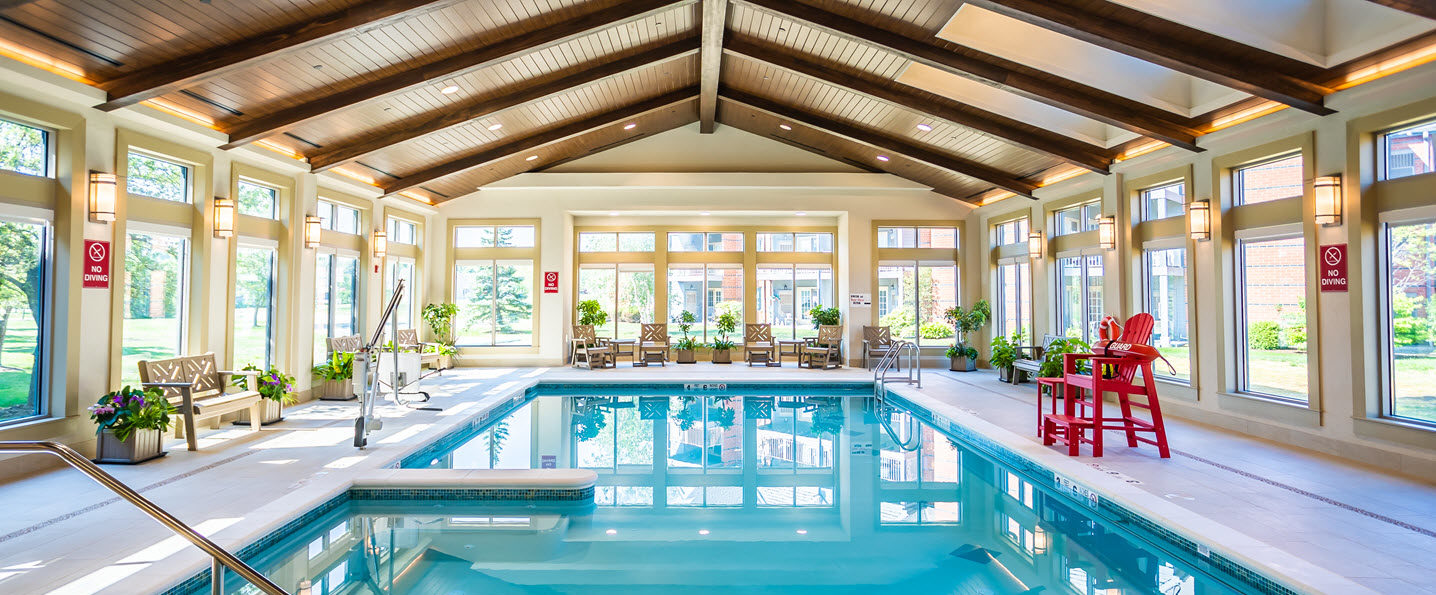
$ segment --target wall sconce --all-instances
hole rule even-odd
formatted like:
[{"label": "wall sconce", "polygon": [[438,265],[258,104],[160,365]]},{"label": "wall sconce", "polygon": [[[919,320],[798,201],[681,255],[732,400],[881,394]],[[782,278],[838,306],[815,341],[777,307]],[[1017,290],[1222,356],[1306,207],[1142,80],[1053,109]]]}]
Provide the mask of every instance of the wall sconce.
[{"label": "wall sconce", "polygon": [[380,260],[384,259],[387,253],[387,233],[381,230],[378,230],[373,233],[373,255],[376,260]]},{"label": "wall sconce", "polygon": [[1028,241],[1029,258],[1033,260],[1038,260],[1042,258],[1043,250],[1043,235],[1041,231],[1033,231],[1029,233]]},{"label": "wall sconce", "polygon": [[1036,555],[1045,555],[1050,550],[1051,544],[1051,536],[1043,527],[1039,526],[1034,528],[1033,533],[1033,549],[1032,553]]},{"label": "wall sconce", "polygon": [[1208,200],[1192,201],[1188,206],[1188,216],[1189,236],[1194,241],[1205,241],[1210,239],[1211,235],[1210,204]]},{"label": "wall sconce", "polygon": [[234,233],[235,213],[235,204],[233,200],[222,198],[214,198],[214,237],[223,239],[232,237]]},{"label": "wall sconce", "polygon": [[1315,198],[1315,221],[1318,225],[1327,226],[1340,225],[1342,220],[1343,199],[1340,175],[1316,177],[1313,183]]},{"label": "wall sconce", "polygon": [[97,222],[111,222],[115,221],[117,182],[117,174],[96,172],[91,171],[89,177],[90,220]]},{"label": "wall sconce", "polygon": [[320,244],[322,231],[322,220],[316,216],[306,216],[304,220],[304,242],[305,248],[314,249]]},{"label": "wall sconce", "polygon": [[1105,216],[1100,218],[1098,222],[1099,242],[1100,247],[1105,250],[1113,250],[1116,246],[1116,239],[1115,218],[1112,216]]}]

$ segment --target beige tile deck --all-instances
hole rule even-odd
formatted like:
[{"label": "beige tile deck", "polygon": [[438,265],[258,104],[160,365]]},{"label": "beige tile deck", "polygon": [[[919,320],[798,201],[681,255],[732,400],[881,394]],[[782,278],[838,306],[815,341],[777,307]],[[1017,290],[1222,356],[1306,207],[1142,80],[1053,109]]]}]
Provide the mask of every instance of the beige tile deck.
[{"label": "beige tile deck", "polygon": [[[1429,560],[1436,538],[1320,499],[1325,498],[1425,530],[1436,529],[1436,486],[1392,476],[1337,459],[1177,420],[1169,422],[1175,456],[1161,461],[1152,447],[1109,446],[1108,457],[1069,460],[1052,449],[1041,449],[1033,433],[1032,387],[1000,384],[990,372],[962,374],[926,370],[923,390],[913,397],[959,421],[967,414],[998,427],[1017,446],[1067,464],[1085,466],[1138,496],[1161,499],[1174,516],[1222,536],[1229,526],[1271,547],[1248,543],[1255,560],[1305,560],[1381,593],[1431,593]],[[167,458],[137,467],[106,467],[111,472],[227,547],[238,547],[345,488],[355,478],[382,467],[488,406],[538,380],[725,380],[822,381],[871,379],[861,370],[816,371],[699,364],[695,366],[595,371],[560,369],[468,369],[451,371],[428,386],[442,412],[384,407],[386,426],[362,453],[350,446],[353,403],[310,403],[287,412],[287,421],[254,435],[238,427],[202,433],[205,450],[189,454],[174,440]],[[73,470],[56,470],[0,485],[0,593],[146,593],[174,582],[208,564],[202,555]],[[1298,564],[1292,571],[1321,572]],[[1282,484],[1265,483],[1238,470]]]}]

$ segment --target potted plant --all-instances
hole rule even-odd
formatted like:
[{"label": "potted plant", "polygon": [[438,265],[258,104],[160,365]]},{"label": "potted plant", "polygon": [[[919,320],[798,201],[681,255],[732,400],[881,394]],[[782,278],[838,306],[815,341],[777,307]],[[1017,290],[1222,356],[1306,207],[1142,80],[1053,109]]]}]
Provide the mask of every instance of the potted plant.
[{"label": "potted plant", "polygon": [[735,343],[728,338],[730,334],[736,332],[737,326],[737,315],[730,309],[726,309],[717,317],[715,327],[718,332],[718,338],[712,343],[712,362],[716,364],[720,363],[725,364],[731,363],[731,350],[735,348]]},{"label": "potted plant", "polygon": [[946,310],[944,314],[947,322],[953,326],[957,334],[957,342],[948,348],[946,354],[950,360],[950,371],[975,371],[977,362],[980,355],[976,348],[967,343],[967,334],[981,329],[991,318],[990,304],[985,299],[976,301],[971,309],[964,309],[960,306],[955,306]]},{"label": "potted plant", "polygon": [[[1055,340],[1045,349],[1042,363],[1039,368],[1038,377],[1055,378],[1064,376],[1063,361],[1063,355],[1069,353],[1088,353],[1091,349],[1088,343],[1080,339],[1074,338],[1065,338]],[[1080,361],[1077,371],[1081,373],[1087,372],[1089,368],[1088,362]]]},{"label": "potted plant", "polygon": [[458,307],[450,302],[439,304],[428,304],[421,310],[421,316],[429,326],[433,340],[433,345],[428,349],[432,352],[440,354],[439,369],[446,369],[452,368],[452,358],[456,352],[452,335],[454,318],[458,312]]},{"label": "potted plant", "polygon": [[603,309],[599,301],[591,299],[579,302],[577,308],[579,315],[578,325],[591,325],[595,327],[601,327],[606,324],[608,315]]},{"label": "potted plant", "polygon": [[171,427],[170,415],[176,413],[176,409],[165,397],[159,387],[142,390],[126,386],[119,390],[108,393],[100,398],[97,403],[88,408],[92,419],[97,425],[97,454],[95,462],[134,464],[164,456],[162,434]]},{"label": "potted plant", "polygon": [[[284,374],[274,367],[262,372],[257,366],[250,364],[241,369],[245,371],[257,371],[261,373],[255,378],[255,384],[261,397],[261,425],[266,425],[283,420],[282,413],[283,405],[297,402],[294,386],[295,378]],[[239,425],[249,425],[249,413],[247,409],[239,412],[239,418],[235,423]],[[248,388],[247,376],[237,376],[233,382],[235,387]]]},{"label": "potted plant", "polygon": [[991,341],[989,361],[991,365],[998,369],[999,377],[1002,382],[1015,382],[1015,377],[1013,365],[1018,358],[1021,345],[1021,331],[1015,329],[1009,337],[998,336]]},{"label": "potted plant", "polygon": [[841,312],[837,307],[823,308],[819,306],[811,309],[808,313],[813,322],[815,329],[823,325],[836,325],[841,323]]},{"label": "potted plant", "polygon": [[320,394],[318,398],[322,400],[331,400],[347,401],[356,397],[352,382],[353,374],[353,365],[354,353],[336,352],[331,355],[330,360],[313,368],[313,374],[323,380],[320,386]]},{"label": "potted plant", "polygon": [[696,363],[695,350],[705,345],[692,338],[689,333],[693,324],[697,322],[696,316],[688,311],[684,311],[680,314],[678,327],[682,333],[682,338],[673,345],[675,362],[681,364],[689,364]]}]

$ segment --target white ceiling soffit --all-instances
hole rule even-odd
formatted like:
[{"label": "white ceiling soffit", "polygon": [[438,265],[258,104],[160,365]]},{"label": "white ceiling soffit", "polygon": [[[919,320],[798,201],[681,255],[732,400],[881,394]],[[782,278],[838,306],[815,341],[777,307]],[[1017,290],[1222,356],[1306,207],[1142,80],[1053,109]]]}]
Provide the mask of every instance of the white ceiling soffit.
[{"label": "white ceiling soffit", "polygon": [[1264,50],[1325,67],[1332,67],[1429,31],[1436,29],[1436,22],[1365,0],[1112,0],[1126,6]]},{"label": "white ceiling soffit", "polygon": [[1195,116],[1249,97],[1249,95],[1217,84],[971,5],[965,3],[939,33],[938,37],[1184,116]]}]

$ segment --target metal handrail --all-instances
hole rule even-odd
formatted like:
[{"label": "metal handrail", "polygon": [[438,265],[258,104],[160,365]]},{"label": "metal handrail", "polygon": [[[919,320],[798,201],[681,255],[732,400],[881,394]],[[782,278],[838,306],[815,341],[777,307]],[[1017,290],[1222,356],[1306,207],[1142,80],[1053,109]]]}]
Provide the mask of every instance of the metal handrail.
[{"label": "metal handrail", "polygon": [[913,342],[901,340],[894,343],[892,347],[883,354],[874,370],[874,396],[880,399],[884,396],[887,375],[893,365],[899,362],[905,351],[909,356],[909,365],[904,382],[908,384],[915,384],[921,389],[921,366],[919,349]]},{"label": "metal handrail", "polygon": [[224,569],[228,568],[268,595],[289,595],[285,590],[228,551],[217,545],[166,511],[99,467],[70,447],[51,441],[0,441],[0,453],[16,453],[20,454],[41,453],[54,455],[96,481],[193,544],[211,556],[211,590],[214,595],[224,595]]}]

